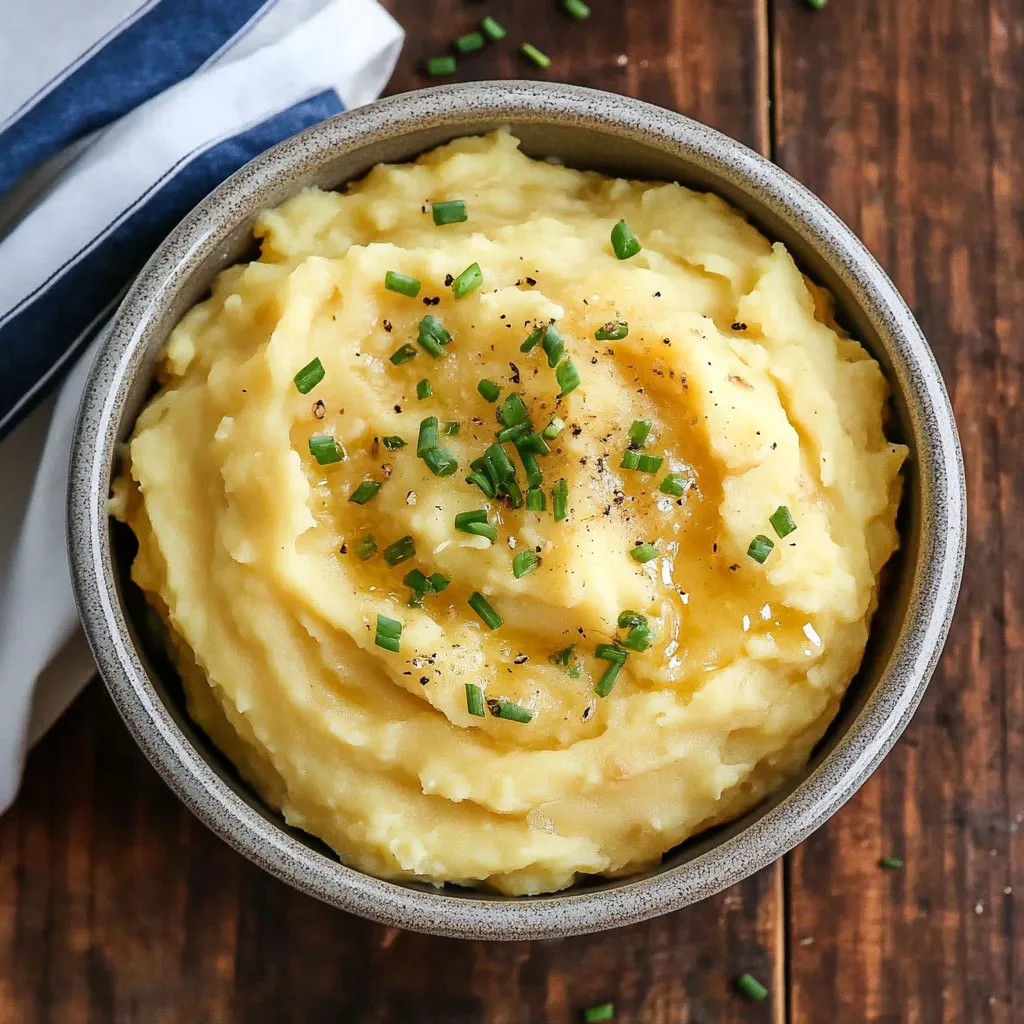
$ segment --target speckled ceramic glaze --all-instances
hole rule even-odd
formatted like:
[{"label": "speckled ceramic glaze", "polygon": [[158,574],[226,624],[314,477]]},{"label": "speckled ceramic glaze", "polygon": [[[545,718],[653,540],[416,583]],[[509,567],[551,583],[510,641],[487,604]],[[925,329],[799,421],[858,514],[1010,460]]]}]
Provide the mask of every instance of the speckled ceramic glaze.
[{"label": "speckled ceramic glaze", "polygon": [[[73,446],[68,510],[70,558],[78,603],[86,632],[111,695],[145,753],[182,800],[218,834],[255,862],[298,888],[339,907],[391,925],[452,936],[510,939],[556,937],[624,925],[685,906],[739,881],[788,851],[835,812],[864,782],[903,730],[923,694],[945,639],[959,586],[965,534],[964,474],[954,420],[934,358],[908,308],[864,246],[826,206],[778,168],[740,144],[682,116],[622,96],[546,83],[494,82],[444,87],[399,96],[322,123],[280,145],[236,173],[178,226],[143,269],[114,318],[89,379]],[[128,578],[130,547],[105,510],[115,456],[149,390],[156,353],[178,319],[203,294],[214,274],[246,254],[255,215],[308,185],[338,187],[381,161],[405,160],[454,137],[482,132],[510,123],[530,155],[559,157],[572,165],[628,176],[673,180],[718,192],[748,214],[770,238],[783,240],[807,273],[834,291],[846,322],[880,360],[892,384],[897,421],[892,432],[911,449],[901,527],[904,547],[894,562],[861,672],[836,720],[801,780],[729,826],[697,838],[666,855],[661,866],[643,875],[539,897],[513,898],[379,880],[342,865],[320,843],[290,828],[250,792],[183,713],[180,686],[148,631],[143,603]]]}]

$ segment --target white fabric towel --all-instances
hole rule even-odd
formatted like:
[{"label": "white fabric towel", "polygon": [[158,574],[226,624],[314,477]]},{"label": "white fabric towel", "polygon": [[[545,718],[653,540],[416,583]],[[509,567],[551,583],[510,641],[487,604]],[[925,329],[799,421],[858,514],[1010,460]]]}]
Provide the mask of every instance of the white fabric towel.
[{"label": "white fabric towel", "polygon": [[65,550],[65,495],[70,438],[97,337],[132,277],[168,230],[219,182],[259,152],[320,119],[375,99],[388,80],[401,47],[402,31],[375,0],[44,0],[7,7],[0,39],[0,481],[0,812],[17,793],[25,751],[57,718],[96,670],[78,626]]}]

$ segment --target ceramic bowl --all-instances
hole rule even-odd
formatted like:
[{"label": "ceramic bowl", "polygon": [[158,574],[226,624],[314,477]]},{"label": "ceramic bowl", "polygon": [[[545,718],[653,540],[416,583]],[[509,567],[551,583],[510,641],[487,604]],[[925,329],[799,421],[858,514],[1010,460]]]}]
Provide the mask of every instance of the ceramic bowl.
[{"label": "ceramic bowl", "polygon": [[[117,312],[91,370],[72,450],[68,515],[70,559],[80,613],[100,670],[115,703],[145,754],[188,807],[237,850],[286,882],[333,905],[386,924],[450,936],[497,939],[556,937],[624,925],[683,907],[739,881],[783,855],[835,812],[869,776],[903,730],[921,698],[947,634],[960,580],[965,532],[965,484],[958,438],[947,395],[931,351],[903,300],[862,243],[821,201],[774,165],[740,144],[683,116],[622,96],[568,86],[533,82],[487,82],[430,89],[391,98],[317,125],[254,160],[217,189],[179,225],[146,264]],[[460,889],[383,881],[343,865],[321,843],[287,825],[244,785],[184,712],[180,685],[149,631],[141,597],[129,580],[130,545],[105,508],[118,447],[127,437],[151,386],[155,356],[174,324],[204,293],[215,274],[251,249],[253,218],[308,185],[337,188],[382,161],[402,161],[458,136],[479,133],[510,124],[529,155],[559,157],[570,165],[639,178],[673,180],[718,193],[742,210],[772,239],[783,240],[807,274],[834,292],[846,324],[880,361],[892,385],[895,413],[893,433],[911,447],[901,518],[902,548],[892,567],[863,666],[841,710],[802,777],[736,822],[686,842],[644,874],[537,897],[509,898]]]}]

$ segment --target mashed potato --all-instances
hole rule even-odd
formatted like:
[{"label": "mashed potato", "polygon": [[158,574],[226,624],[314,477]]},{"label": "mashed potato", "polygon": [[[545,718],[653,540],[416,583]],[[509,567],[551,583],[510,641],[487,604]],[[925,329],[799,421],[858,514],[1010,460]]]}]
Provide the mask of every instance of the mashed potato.
[{"label": "mashed potato", "polygon": [[[341,194],[307,190],[259,218],[260,260],[226,270],[170,336],[162,363],[161,390],[140,415],[111,504],[139,541],[132,575],[165,621],[193,716],[266,800],[353,865],[378,876],[479,885],[515,895],[560,889],[582,874],[616,875],[641,869],[689,836],[743,813],[801,769],[834,714],[864,652],[881,569],[898,544],[895,522],[904,450],[883,435],[887,388],[878,364],[833,322],[829,297],[805,279],[782,244],[773,245],[722,200],[672,184],[616,180],[526,158],[509,132],[458,140],[403,166],[379,166]],[[465,199],[466,220],[435,226],[432,203]],[[620,260],[609,239],[623,219],[643,248]],[[388,270],[422,282],[414,298],[384,286]],[[484,379],[501,389],[493,403],[477,387]],[[513,439],[496,451],[496,432],[510,427]]]}]

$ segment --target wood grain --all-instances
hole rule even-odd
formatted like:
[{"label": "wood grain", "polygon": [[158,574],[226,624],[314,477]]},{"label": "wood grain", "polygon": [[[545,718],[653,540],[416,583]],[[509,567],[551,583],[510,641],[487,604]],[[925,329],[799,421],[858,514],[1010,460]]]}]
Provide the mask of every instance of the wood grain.
[{"label": "wood grain", "polygon": [[[1024,482],[1021,454],[1022,214],[1020,189],[1024,7],[1009,0],[931,0],[834,2],[816,16],[794,3],[778,3],[774,19],[775,125],[779,162],[829,202],[866,241],[914,309],[945,373],[961,433],[969,480],[969,550],[959,610],[942,664],[907,734],[854,801],[793,854],[790,867],[791,1021],[816,1021],[826,1006],[832,1022],[1024,1021],[1024,933],[1020,921],[1020,894],[1024,893],[1024,686],[1021,619],[1024,548],[1019,539]],[[890,854],[906,859],[904,872],[880,872],[876,860]]]}]

